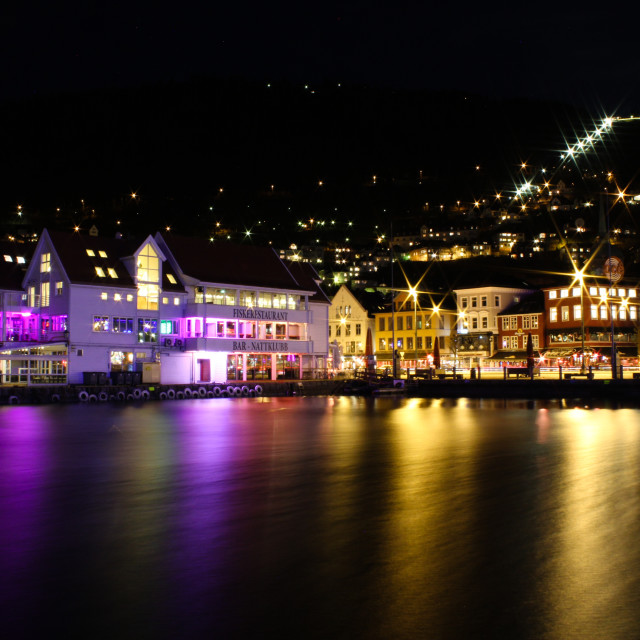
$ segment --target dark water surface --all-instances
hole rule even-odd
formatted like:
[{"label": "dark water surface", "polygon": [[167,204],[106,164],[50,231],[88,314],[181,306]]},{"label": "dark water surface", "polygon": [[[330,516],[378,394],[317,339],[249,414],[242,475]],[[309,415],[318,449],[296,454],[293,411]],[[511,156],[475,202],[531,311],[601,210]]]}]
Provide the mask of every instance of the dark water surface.
[{"label": "dark water surface", "polygon": [[578,638],[628,639],[640,637],[640,410],[569,408],[562,402],[337,398],[205,399],[123,406],[99,405],[4,407],[0,409],[0,628],[1,637],[172,638]]}]

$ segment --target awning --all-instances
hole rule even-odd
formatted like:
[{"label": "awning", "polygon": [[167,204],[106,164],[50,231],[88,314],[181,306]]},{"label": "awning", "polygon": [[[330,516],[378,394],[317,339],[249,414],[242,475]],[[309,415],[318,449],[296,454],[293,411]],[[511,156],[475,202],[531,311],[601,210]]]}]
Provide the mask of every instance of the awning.
[{"label": "awning", "polygon": [[[616,352],[618,357],[631,358],[638,358],[638,348],[629,346],[616,346]],[[610,358],[611,356],[611,346],[601,347],[593,350],[593,355],[598,355],[603,357]]]},{"label": "awning", "polygon": [[[504,361],[508,360],[519,361],[521,360],[526,361],[527,359],[527,354],[526,350],[516,350],[512,351],[504,350],[499,350],[486,360],[493,360]],[[537,350],[534,350],[534,358],[539,358],[541,353]]]},{"label": "awning", "polygon": [[573,349],[551,349],[546,351],[542,354],[545,359],[568,358],[574,355],[576,351]]}]

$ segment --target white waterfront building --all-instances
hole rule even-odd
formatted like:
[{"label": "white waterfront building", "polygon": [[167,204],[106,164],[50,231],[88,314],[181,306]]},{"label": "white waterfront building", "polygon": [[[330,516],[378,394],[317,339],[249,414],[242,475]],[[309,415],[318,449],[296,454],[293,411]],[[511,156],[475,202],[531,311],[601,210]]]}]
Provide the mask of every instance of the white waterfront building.
[{"label": "white waterfront building", "polygon": [[328,311],[330,303],[319,286],[319,278],[310,265],[284,262],[271,248],[208,242],[203,239],[157,234],[135,243],[125,239],[44,230],[27,267],[21,290],[3,292],[0,363],[3,383],[36,384],[76,384],[95,379],[103,384],[107,377],[116,383],[140,381],[179,384],[251,380],[298,379],[325,375],[328,351]]}]

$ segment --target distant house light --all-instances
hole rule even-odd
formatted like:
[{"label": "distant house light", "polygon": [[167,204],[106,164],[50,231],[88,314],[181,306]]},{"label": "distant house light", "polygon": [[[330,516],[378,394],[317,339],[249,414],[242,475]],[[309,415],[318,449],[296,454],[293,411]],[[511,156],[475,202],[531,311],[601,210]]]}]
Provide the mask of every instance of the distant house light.
[{"label": "distant house light", "polygon": [[106,252],[103,250],[99,250],[99,256],[103,258],[107,258],[108,257]]},{"label": "distant house light", "polygon": [[118,276],[114,268],[108,268],[107,270],[110,277],[115,279],[119,277]]},{"label": "distant house light", "polygon": [[167,273],[166,276],[168,280],[171,284],[177,284],[177,281],[174,275],[169,273]]},{"label": "distant house light", "polygon": [[104,270],[100,267],[96,266],[95,269],[96,274],[100,277],[102,278],[106,277]]},{"label": "distant house light", "polygon": [[87,249],[86,252],[88,256],[93,257],[95,256],[95,252],[91,249]]}]

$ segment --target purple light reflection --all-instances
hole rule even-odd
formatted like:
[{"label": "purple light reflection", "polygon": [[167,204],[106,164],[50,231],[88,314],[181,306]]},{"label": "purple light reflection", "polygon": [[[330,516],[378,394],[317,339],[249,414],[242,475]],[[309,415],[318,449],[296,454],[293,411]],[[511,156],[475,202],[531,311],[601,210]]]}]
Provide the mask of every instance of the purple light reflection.
[{"label": "purple light reflection", "polygon": [[0,409],[0,523],[0,574],[2,578],[0,589],[0,599],[16,617],[29,615],[30,586],[38,582],[39,564],[42,548],[40,542],[43,530],[50,515],[47,510],[48,478],[50,472],[49,423],[46,408],[16,406]]}]

